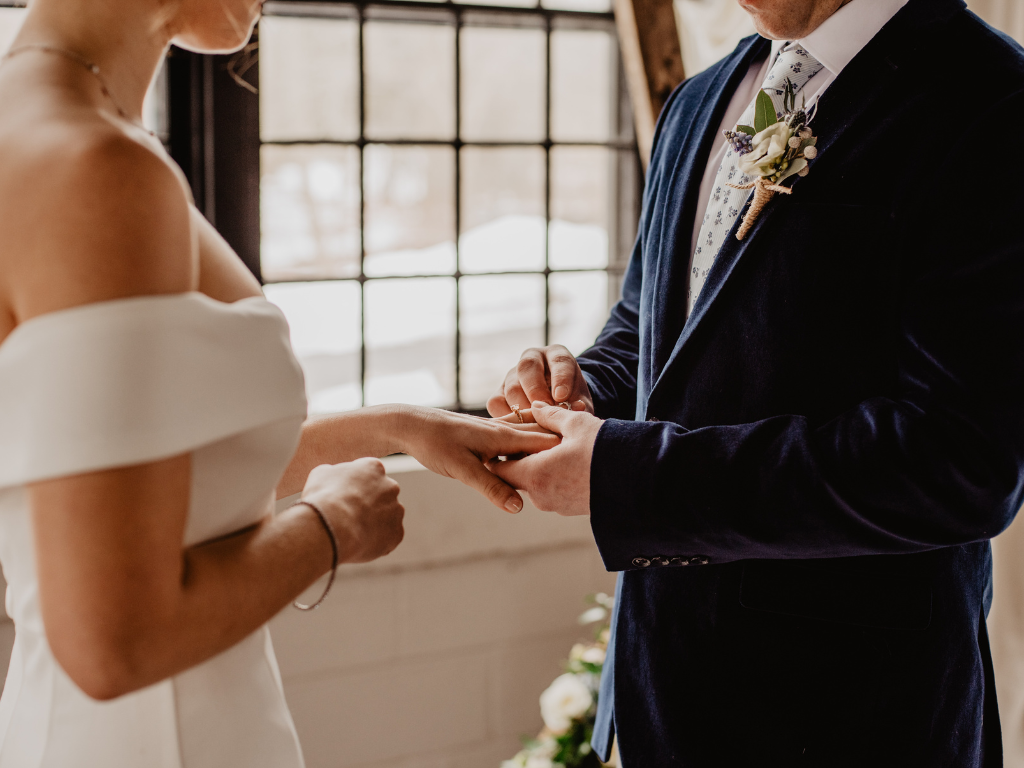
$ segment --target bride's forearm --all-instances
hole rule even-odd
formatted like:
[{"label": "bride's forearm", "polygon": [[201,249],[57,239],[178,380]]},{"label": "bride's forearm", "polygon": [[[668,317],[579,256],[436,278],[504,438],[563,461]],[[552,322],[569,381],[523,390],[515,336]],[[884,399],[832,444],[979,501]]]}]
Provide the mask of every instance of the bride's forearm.
[{"label": "bride's forearm", "polygon": [[345,413],[311,417],[303,426],[300,443],[277,488],[277,499],[301,492],[310,470],[321,464],[336,464],[366,457],[381,457],[401,451],[402,426],[407,416],[407,407],[399,405],[380,405]]},{"label": "bride's forearm", "polygon": [[[78,686],[92,697],[104,700],[124,695],[189,669],[234,645],[260,627],[330,568],[332,559],[331,543],[318,518],[306,507],[300,505],[231,536],[179,551],[177,575],[162,566],[124,578],[119,567],[112,580],[87,572],[70,586],[54,590],[44,574],[44,620],[47,636],[55,656]],[[154,559],[161,563],[165,558],[154,548]],[[345,547],[344,532],[338,531],[339,543]]]}]

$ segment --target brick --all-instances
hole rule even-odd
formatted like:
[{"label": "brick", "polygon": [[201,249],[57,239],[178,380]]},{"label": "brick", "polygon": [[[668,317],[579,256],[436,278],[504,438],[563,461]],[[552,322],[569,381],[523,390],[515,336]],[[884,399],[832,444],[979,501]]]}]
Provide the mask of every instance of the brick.
[{"label": "brick", "polygon": [[288,606],[271,623],[271,633],[284,679],[307,674],[328,672],[393,659],[397,654],[398,626],[398,585],[403,576],[380,576],[370,579],[355,579],[336,582],[326,601],[313,612],[302,612]]},{"label": "brick", "polygon": [[587,593],[607,589],[613,579],[593,566],[597,553],[588,546],[477,562],[420,572],[403,581],[399,652],[404,655],[468,647],[516,638],[536,636],[575,627],[577,617],[585,607],[583,599]]},{"label": "brick", "polygon": [[493,680],[490,688],[492,697],[490,732],[494,735],[518,740],[520,736],[534,736],[543,725],[538,698],[557,676],[564,672],[564,664],[574,643],[591,637],[588,629],[578,625],[540,638],[505,644],[495,652],[495,662],[492,668]]},{"label": "brick", "polygon": [[416,661],[378,667],[367,671],[335,674],[286,682],[285,687],[309,768],[348,768],[365,763],[421,755],[478,743],[486,738],[488,658],[484,653],[459,657],[433,657]]}]

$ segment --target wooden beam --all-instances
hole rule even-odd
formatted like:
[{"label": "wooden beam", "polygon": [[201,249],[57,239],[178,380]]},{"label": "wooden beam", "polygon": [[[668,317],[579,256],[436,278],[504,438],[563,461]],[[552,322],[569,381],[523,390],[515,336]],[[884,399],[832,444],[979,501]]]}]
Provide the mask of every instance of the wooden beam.
[{"label": "wooden beam", "polygon": [[685,78],[675,14],[672,0],[615,0],[615,15],[626,78],[633,109],[640,155],[645,168],[649,160],[655,125],[661,110],[672,91]]}]

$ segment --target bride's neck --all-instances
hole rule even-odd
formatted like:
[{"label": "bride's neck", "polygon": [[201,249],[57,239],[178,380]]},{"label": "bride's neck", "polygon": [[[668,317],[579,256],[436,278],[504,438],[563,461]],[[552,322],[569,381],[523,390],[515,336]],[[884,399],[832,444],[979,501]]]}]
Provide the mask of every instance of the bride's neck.
[{"label": "bride's neck", "polygon": [[12,47],[39,44],[57,47],[81,56],[98,66],[113,99],[132,119],[141,120],[143,101],[154,74],[169,44],[172,35],[160,13],[161,3],[151,0],[36,0],[30,6],[24,23]]}]

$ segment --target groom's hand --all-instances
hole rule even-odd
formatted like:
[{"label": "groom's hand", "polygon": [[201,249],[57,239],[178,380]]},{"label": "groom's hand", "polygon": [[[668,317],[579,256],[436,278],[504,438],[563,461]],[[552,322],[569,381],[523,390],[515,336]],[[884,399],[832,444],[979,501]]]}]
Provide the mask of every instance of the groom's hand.
[{"label": "groom's hand", "polygon": [[487,401],[487,410],[492,417],[499,417],[511,414],[513,405],[523,409],[529,408],[531,403],[539,402],[551,405],[564,402],[572,403],[575,410],[584,410],[594,414],[593,400],[584,376],[575,358],[563,345],[552,345],[541,348],[530,348],[523,353],[517,366],[509,371],[498,392]]},{"label": "groom's hand", "polygon": [[590,514],[590,473],[593,450],[597,435],[603,422],[587,412],[573,411],[535,401],[528,415],[538,424],[561,437],[560,444],[546,451],[514,460],[488,462],[488,467],[493,473],[512,486],[527,492],[536,506],[542,511],[553,511],[566,516]]}]

